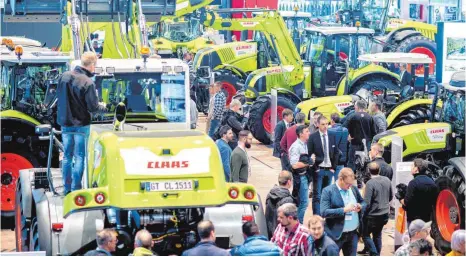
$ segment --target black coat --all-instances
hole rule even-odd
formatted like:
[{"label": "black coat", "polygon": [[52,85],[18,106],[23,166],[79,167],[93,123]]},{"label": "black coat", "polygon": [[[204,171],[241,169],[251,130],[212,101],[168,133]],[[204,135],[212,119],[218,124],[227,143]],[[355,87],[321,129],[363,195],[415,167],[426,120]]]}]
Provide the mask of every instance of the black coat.
[{"label": "black coat", "polygon": [[[315,164],[316,169],[324,160],[324,154],[321,136],[319,131],[318,131],[310,135],[308,142],[308,152],[310,157],[314,153],[316,157]],[[332,168],[335,169],[338,164],[340,153],[338,146],[336,143],[336,138],[334,133],[327,131],[328,143],[329,152],[329,156],[331,163]]]},{"label": "black coat", "polygon": [[[374,158],[373,162],[377,163],[380,169],[379,174],[380,176],[384,176],[390,179],[391,181],[393,178],[393,170],[391,166],[385,162],[384,158],[382,157],[378,157]],[[370,172],[369,173],[370,175]]]},{"label": "black coat", "polygon": [[277,226],[277,209],[282,205],[286,203],[295,203],[295,199],[292,196],[288,189],[277,186],[274,186],[271,190],[267,196],[266,201],[266,205],[265,216],[266,220],[269,239],[271,238]]},{"label": "black coat", "polygon": [[414,175],[414,179],[409,182],[407,189],[406,195],[404,199],[405,206],[404,207],[407,213],[407,221],[410,222],[416,219],[421,219],[426,222],[431,221],[431,217],[432,209],[436,203],[438,192],[438,188],[433,179],[425,175],[418,174]]},{"label": "black coat", "polygon": [[407,71],[405,71],[401,79],[401,87],[403,87],[407,85],[411,86],[412,79],[412,75]]},{"label": "black coat", "polygon": [[280,158],[281,154],[280,144],[281,140],[284,135],[287,128],[285,123],[282,119],[280,122],[278,122],[275,128],[274,133],[274,143],[273,156],[279,158]]}]

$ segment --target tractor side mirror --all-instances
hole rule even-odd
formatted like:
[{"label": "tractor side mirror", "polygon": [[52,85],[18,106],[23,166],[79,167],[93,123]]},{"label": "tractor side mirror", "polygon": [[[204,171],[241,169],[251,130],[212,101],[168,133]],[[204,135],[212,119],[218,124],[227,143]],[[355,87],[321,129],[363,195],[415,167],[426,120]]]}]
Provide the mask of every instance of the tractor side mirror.
[{"label": "tractor side mirror", "polygon": [[119,103],[116,108],[115,111],[115,119],[120,123],[124,121],[126,117],[126,112],[127,112],[125,104],[121,103]]}]

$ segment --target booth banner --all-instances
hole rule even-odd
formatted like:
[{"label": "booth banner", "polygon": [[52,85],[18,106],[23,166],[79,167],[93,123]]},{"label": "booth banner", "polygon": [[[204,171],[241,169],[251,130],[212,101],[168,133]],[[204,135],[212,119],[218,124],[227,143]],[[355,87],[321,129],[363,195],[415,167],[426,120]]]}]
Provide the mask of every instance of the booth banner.
[{"label": "booth banner", "polygon": [[430,0],[429,3],[430,5],[441,6],[445,6],[456,7],[458,5],[458,1],[456,0]]},{"label": "booth banner", "polygon": [[466,23],[460,22],[440,22],[437,24],[438,32],[436,36],[437,48],[437,53],[436,58],[438,62],[436,66],[437,82],[444,83],[448,83],[453,73],[466,70]]}]

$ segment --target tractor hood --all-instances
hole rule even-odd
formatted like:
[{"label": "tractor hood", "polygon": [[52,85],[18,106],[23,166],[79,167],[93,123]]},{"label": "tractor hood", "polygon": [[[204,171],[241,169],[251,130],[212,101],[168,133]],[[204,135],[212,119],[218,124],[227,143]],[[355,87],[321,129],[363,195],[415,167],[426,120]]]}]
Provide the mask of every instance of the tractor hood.
[{"label": "tractor hood", "polygon": [[344,95],[342,96],[331,96],[327,97],[315,98],[308,100],[302,102],[297,105],[295,112],[300,112],[304,113],[306,117],[305,121],[308,125],[312,116],[311,112],[321,112],[325,116],[329,118],[331,114],[336,112],[342,114],[345,108],[353,105],[353,99],[357,96]]},{"label": "tractor hood", "polygon": [[175,208],[219,206],[229,203],[244,203],[257,204],[257,195],[252,185],[244,184],[226,183],[223,168],[218,149],[213,141],[200,131],[189,130],[185,131],[103,132],[94,143],[90,143],[90,149],[95,149],[90,155],[89,189],[74,191],[66,196],[64,207],[64,213],[65,217],[72,212],[93,209],[102,209],[111,207],[123,209],[134,209]]},{"label": "tractor hood", "polygon": [[373,139],[380,143],[385,147],[390,147],[393,135],[403,138],[404,143],[403,158],[417,153],[432,151],[440,151],[446,148],[446,143],[447,135],[451,133],[451,125],[447,123],[439,122],[433,123],[425,123],[403,126],[392,129],[378,135]]}]

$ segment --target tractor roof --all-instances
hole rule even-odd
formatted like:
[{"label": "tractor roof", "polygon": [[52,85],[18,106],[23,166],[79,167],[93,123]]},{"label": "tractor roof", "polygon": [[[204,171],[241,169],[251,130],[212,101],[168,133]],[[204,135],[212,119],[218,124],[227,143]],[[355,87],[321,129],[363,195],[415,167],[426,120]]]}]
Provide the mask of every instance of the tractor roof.
[{"label": "tractor roof", "polygon": [[[187,72],[189,69],[186,63],[179,59],[168,59],[152,58],[148,58],[146,64],[147,70],[143,70],[144,64],[143,59],[126,59],[122,60],[108,59],[100,59],[97,61],[95,74],[108,73],[122,73],[137,72],[138,70],[149,72],[169,72],[174,71],[178,73],[181,72]],[[73,69],[81,63],[80,59],[71,63],[71,69]],[[108,69],[115,70],[107,73]]]},{"label": "tractor roof", "polygon": [[405,53],[395,52],[397,53],[389,52],[382,52],[384,53],[366,54],[362,55],[358,57],[359,60],[364,61],[370,62],[393,63],[418,64],[429,64],[433,63],[432,59],[425,54],[411,53]]},{"label": "tractor roof", "polygon": [[[0,46],[0,58],[2,62],[19,63],[19,62],[26,63],[35,63],[39,64],[44,63],[60,63],[67,62],[71,61],[71,55],[61,52],[53,51],[49,48],[43,47],[39,41],[34,40],[22,37],[0,37],[2,43]],[[15,53],[14,48],[21,45],[23,52],[19,60],[18,57]]]},{"label": "tractor roof", "polygon": [[0,42],[4,40],[2,39],[10,39],[14,45],[20,45],[24,47],[42,47],[42,45],[39,41],[23,37],[7,36],[6,37],[4,36],[5,37],[0,37]]},{"label": "tractor roof", "polygon": [[365,28],[349,27],[328,27],[322,26],[324,27],[310,27],[305,29],[306,31],[316,33],[321,33],[325,35],[346,34],[357,34],[372,35],[376,32],[372,29]]},{"label": "tractor roof", "polygon": [[280,15],[285,18],[290,18],[294,17],[301,18],[311,18],[312,16],[312,14],[307,12],[303,12],[287,11],[279,11]]}]

